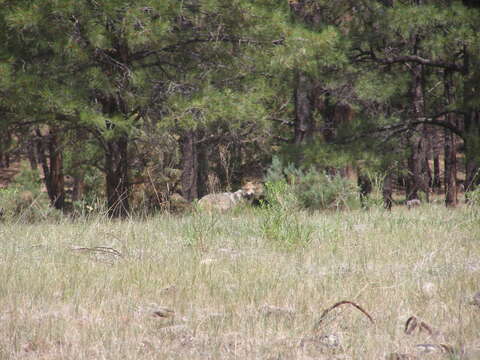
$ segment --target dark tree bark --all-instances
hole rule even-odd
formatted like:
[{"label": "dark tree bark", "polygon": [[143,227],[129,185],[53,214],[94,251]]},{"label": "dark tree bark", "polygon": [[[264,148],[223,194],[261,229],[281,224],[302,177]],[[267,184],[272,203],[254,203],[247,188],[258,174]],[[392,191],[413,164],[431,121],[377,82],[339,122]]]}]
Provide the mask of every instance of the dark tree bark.
[{"label": "dark tree bark", "polygon": [[58,137],[56,129],[52,128],[51,127],[49,137],[50,137],[49,142],[50,170],[50,183],[51,187],[49,190],[49,196],[53,206],[57,209],[64,209],[65,203],[64,177],[63,170],[63,155],[61,149],[59,145]]},{"label": "dark tree bark", "polygon": [[72,197],[72,201],[78,201],[82,200],[85,190],[85,188],[84,177],[82,173],[78,173],[73,175],[73,184]]},{"label": "dark tree bark", "polygon": [[48,190],[49,183],[48,185],[48,182],[50,177],[49,174],[49,167],[48,165],[46,151],[47,153],[47,148],[45,143],[46,141],[43,136],[39,128],[38,130],[38,127],[35,131],[36,137],[36,141],[35,141],[37,149],[38,158],[40,163],[42,167],[42,172],[43,170],[45,184]]},{"label": "dark tree bark", "polygon": [[43,137],[40,130],[36,128],[36,134],[38,139],[37,144],[37,150],[39,158],[44,174],[44,181],[50,201],[53,207],[60,210],[64,210],[65,204],[64,175],[63,172],[63,156],[58,136],[59,130],[54,127],[51,127],[47,135]]},{"label": "dark tree bark", "polygon": [[312,81],[308,76],[300,71],[296,71],[295,76],[295,87],[294,91],[295,107],[294,143],[298,145],[303,143],[309,139],[311,139],[313,135],[313,103],[311,98],[312,90]]},{"label": "dark tree bark", "polygon": [[372,191],[372,183],[369,178],[369,177],[363,174],[359,174],[357,180],[357,184],[359,189],[360,195],[360,201],[361,205],[363,208],[367,208],[367,201],[369,196]]},{"label": "dark tree bark", "polygon": [[128,216],[130,210],[129,203],[130,186],[128,176],[128,138],[127,134],[121,134],[113,139],[106,141],[105,158],[106,184],[108,212],[109,217],[124,217]]},{"label": "dark tree bark", "polygon": [[[105,163],[104,170],[106,174],[106,184],[107,204],[108,208],[107,213],[109,217],[118,218],[128,217],[130,210],[129,198],[131,185],[129,179],[129,163],[128,154],[129,138],[128,133],[120,129],[117,130],[113,122],[106,120],[106,128],[113,133],[106,139],[102,139],[105,154]],[[96,94],[96,99],[102,106],[102,113],[107,117],[112,117],[119,114],[123,116],[129,113],[128,109],[128,105],[118,93],[116,95],[108,94],[98,91]],[[120,55],[124,49],[122,46],[117,50]]]},{"label": "dark tree bark", "polygon": [[[474,104],[478,102],[478,84],[480,81],[480,62],[479,55],[475,53],[465,44],[464,49],[464,107],[466,111],[464,122],[464,130],[466,135],[465,139],[466,159],[466,176],[465,191],[473,191],[476,187],[480,185],[480,107]],[[480,2],[477,0],[462,0],[465,6],[473,8],[480,8]]]},{"label": "dark tree bark", "polygon": [[[197,145],[198,172],[197,173],[197,191],[198,199],[208,194],[208,175],[209,171],[208,152],[208,145],[206,142],[202,142]],[[199,138],[203,136],[205,132],[201,131],[198,135]]]},{"label": "dark tree bark", "polygon": [[322,134],[324,139],[327,143],[331,143],[334,139],[336,134],[336,128],[338,124],[336,122],[336,109],[335,105],[331,103],[331,99],[329,94],[327,93],[325,97],[324,106],[323,111],[324,125],[322,129]]},{"label": "dark tree bark", "polygon": [[431,133],[427,127],[425,127],[423,136],[424,136],[425,151],[425,155],[423,160],[423,164],[422,173],[424,176],[427,185],[429,189],[429,192],[433,185],[434,177],[431,169],[429,160],[430,158],[431,153],[430,144],[430,139]]},{"label": "dark tree bark", "polygon": [[468,7],[476,8],[480,8],[480,1],[478,0],[463,0],[464,5]]},{"label": "dark tree bark", "polygon": [[6,163],[4,153],[0,148],[0,168],[4,168],[6,167]]},{"label": "dark tree bark", "polygon": [[[457,204],[457,195],[456,172],[456,151],[455,136],[449,129],[444,129],[444,136],[445,142],[444,149],[445,153],[444,157],[445,175],[445,202],[446,206],[455,207]],[[446,70],[444,80],[444,90],[445,104],[447,108],[453,103],[453,95],[452,88],[453,86],[452,73]],[[450,124],[455,125],[455,121],[452,114],[446,114],[446,121]]]},{"label": "dark tree bark", "polygon": [[11,160],[11,156],[9,152],[6,152],[4,155],[5,163],[4,161],[5,165],[5,166],[7,169],[10,168]]},{"label": "dark tree bark", "polygon": [[392,206],[393,202],[393,178],[392,173],[388,172],[385,177],[383,183],[383,187],[382,192],[384,205],[385,209],[391,211]]},{"label": "dark tree bark", "polygon": [[[321,133],[324,141],[328,144],[334,142],[337,136],[338,130],[343,126],[347,126],[352,120],[354,116],[354,110],[347,104],[333,103],[330,95],[327,93],[322,103],[316,107],[322,112],[324,123],[321,129]],[[338,168],[330,167],[326,169],[327,173],[333,176],[338,174],[343,177],[347,178],[354,181],[358,181],[357,172],[359,170],[354,164],[350,164],[342,168]]]},{"label": "dark tree bark", "polygon": [[441,142],[438,135],[438,129],[431,129],[433,130],[431,139],[432,143],[433,168],[433,181],[432,185],[433,189],[437,190],[437,191],[441,189],[441,184],[442,184],[440,172],[440,158],[441,146]]},{"label": "dark tree bark", "polygon": [[[464,46],[464,105],[466,112],[464,119],[464,127],[465,139],[464,139],[466,163],[466,179],[465,188],[466,192],[475,190],[480,184],[480,107],[477,105],[478,101],[478,83],[480,83],[480,59],[478,55],[472,53],[470,49]],[[473,1],[469,1],[467,6],[473,6]]]},{"label": "dark tree bark", "polygon": [[182,157],[182,173],[181,177],[182,195],[186,200],[191,201],[198,198],[198,167],[197,146],[196,142],[197,138],[195,131],[191,130],[185,132],[181,139]]},{"label": "dark tree bark", "polygon": [[83,156],[82,151],[85,143],[89,140],[89,136],[88,132],[84,129],[76,129],[76,140],[72,149],[71,159],[72,163],[72,167],[70,170],[70,174],[72,178],[71,185],[71,198],[72,202],[79,201],[83,199],[86,188],[85,187],[85,176],[86,170]]},{"label": "dark tree bark", "polygon": [[11,144],[12,140],[12,135],[10,131],[6,131],[2,137],[0,147],[0,168],[9,168],[10,166],[10,154],[9,150],[8,150]]},{"label": "dark tree bark", "polygon": [[422,172],[429,188],[429,189],[433,189],[434,174],[430,165],[430,160],[433,156],[433,144],[432,146],[434,129],[428,126],[424,126],[422,136],[423,134],[424,144],[425,156],[423,160],[423,167]]},{"label": "dark tree bark", "polygon": [[474,191],[480,184],[480,153],[478,153],[478,149],[480,146],[480,111],[473,110],[468,112],[465,119],[465,128],[466,138],[465,142],[466,156],[466,182],[465,187],[466,191]]},{"label": "dark tree bark", "polygon": [[[429,188],[428,183],[425,178],[426,141],[425,140],[425,125],[421,125],[413,129],[413,133],[410,138],[410,145],[411,153],[408,162],[409,170],[410,174],[407,189],[407,200],[418,199],[418,191],[424,191],[428,202],[429,198]],[[417,120],[423,116],[424,112],[423,74],[423,66],[419,64],[413,64],[411,67],[412,77],[411,94],[411,108],[410,115],[412,119]]]},{"label": "dark tree bark", "polygon": [[29,137],[26,143],[27,156],[32,170],[37,170],[38,168],[37,153],[37,149],[35,145],[35,141],[32,135],[31,137],[29,133]]}]

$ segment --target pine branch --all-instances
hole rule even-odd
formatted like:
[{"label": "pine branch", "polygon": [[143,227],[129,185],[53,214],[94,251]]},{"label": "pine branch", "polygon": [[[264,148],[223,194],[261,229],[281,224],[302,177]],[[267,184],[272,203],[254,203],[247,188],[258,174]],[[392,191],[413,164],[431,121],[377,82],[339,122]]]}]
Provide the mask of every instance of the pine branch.
[{"label": "pine branch", "polygon": [[405,55],[386,57],[378,57],[375,53],[373,49],[367,50],[363,50],[359,48],[353,49],[356,53],[353,57],[353,61],[363,62],[364,61],[371,61],[385,65],[400,64],[406,64],[415,63],[433,67],[438,67],[449,70],[456,71],[464,71],[464,66],[449,62],[425,58],[418,55]]},{"label": "pine branch", "polygon": [[466,135],[461,129],[447,122],[436,120],[437,119],[451,113],[462,114],[466,114],[459,110],[450,110],[435,114],[435,115],[427,117],[422,117],[412,121],[397,123],[375,128],[349,137],[341,138],[333,142],[336,144],[344,145],[366,138],[370,137],[373,135],[384,133],[390,133],[385,139],[390,139],[394,136],[411,130],[420,125],[430,125],[444,128],[450,131],[464,140]]},{"label": "pine branch", "polygon": [[398,63],[403,63],[401,64],[410,63],[415,63],[434,67],[438,67],[450,70],[459,71],[463,71],[463,66],[453,63],[441,61],[437,61],[430,59],[424,58],[420,56],[416,55],[405,55],[403,56],[389,57],[385,58],[381,58],[375,57],[374,61],[387,65]]}]

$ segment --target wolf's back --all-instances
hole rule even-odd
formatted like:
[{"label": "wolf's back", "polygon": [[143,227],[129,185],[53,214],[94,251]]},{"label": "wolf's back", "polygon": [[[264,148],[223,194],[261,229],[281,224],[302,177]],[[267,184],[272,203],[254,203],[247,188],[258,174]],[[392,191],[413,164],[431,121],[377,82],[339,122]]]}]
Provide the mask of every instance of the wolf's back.
[{"label": "wolf's back", "polygon": [[213,210],[224,211],[228,210],[232,208],[236,205],[237,201],[235,201],[234,193],[219,193],[217,194],[209,194],[205,196],[199,200],[198,204],[202,209],[210,211]]}]

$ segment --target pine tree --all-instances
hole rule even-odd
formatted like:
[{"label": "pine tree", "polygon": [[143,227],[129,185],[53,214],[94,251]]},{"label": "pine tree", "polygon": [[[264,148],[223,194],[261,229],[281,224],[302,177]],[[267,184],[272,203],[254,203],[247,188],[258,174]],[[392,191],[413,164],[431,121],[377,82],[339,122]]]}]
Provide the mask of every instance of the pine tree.
[{"label": "pine tree", "polygon": [[[104,167],[108,208],[111,216],[124,216],[129,213],[130,171],[129,149],[145,123],[154,118],[160,119],[162,129],[185,129],[185,134],[223,118],[230,127],[242,127],[241,122],[262,108],[261,100],[252,93],[250,82],[242,80],[255,70],[255,62],[247,59],[260,48],[272,46],[271,31],[261,33],[265,28],[252,3],[247,1],[228,2],[223,0],[199,2],[195,1],[78,1],[45,1],[40,5],[33,1],[12,1],[1,11],[11,40],[11,46],[20,49],[14,56],[16,64],[26,64],[17,77],[16,82],[23,80],[29,85],[28,96],[44,116],[42,120],[55,128],[73,128],[86,130],[97,140],[105,155]],[[28,115],[38,117],[38,112],[34,114],[27,108]],[[183,169],[186,177],[189,169]]]}]

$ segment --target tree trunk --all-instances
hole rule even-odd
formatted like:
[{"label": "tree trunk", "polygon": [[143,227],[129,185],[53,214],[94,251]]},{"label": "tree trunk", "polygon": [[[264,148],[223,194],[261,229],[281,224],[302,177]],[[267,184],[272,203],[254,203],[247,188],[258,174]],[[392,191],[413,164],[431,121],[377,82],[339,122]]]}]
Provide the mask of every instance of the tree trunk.
[{"label": "tree trunk", "polygon": [[3,138],[3,142],[0,146],[0,168],[7,168],[7,170],[10,166],[10,154],[9,149],[11,145],[12,140],[12,136],[10,132],[10,131],[7,130],[4,134]]},{"label": "tree trunk", "polygon": [[433,145],[434,137],[433,139],[434,129],[428,126],[424,126],[423,131],[423,135],[425,147],[425,156],[423,162],[423,173],[427,182],[429,189],[433,189],[434,178],[434,174],[430,165],[430,161],[433,157]]},{"label": "tree trunk", "polygon": [[49,181],[50,177],[49,172],[49,168],[47,160],[45,141],[45,140],[39,128],[38,130],[38,127],[35,131],[36,135],[36,139],[35,141],[37,149],[38,158],[41,165],[44,177],[44,182],[47,189],[49,188]]},{"label": "tree trunk", "polygon": [[312,124],[313,108],[313,103],[311,99],[312,85],[311,79],[304,73],[300,71],[296,71],[295,76],[295,88],[294,92],[295,106],[295,114],[294,137],[294,143],[298,145],[303,143],[308,139],[312,137],[313,128]]},{"label": "tree trunk", "polygon": [[466,137],[465,141],[466,159],[466,178],[465,191],[474,191],[480,184],[480,155],[479,151],[480,147],[480,111],[469,111],[465,120],[465,129]]},{"label": "tree trunk", "polygon": [[[427,182],[425,179],[425,172],[426,168],[425,164],[426,158],[426,143],[425,138],[426,130],[424,125],[415,128],[410,140],[411,154],[408,162],[410,175],[409,178],[409,185],[407,193],[407,200],[418,199],[418,191],[420,190],[425,193],[427,201],[429,200],[429,187]],[[423,74],[423,66],[418,64],[416,65],[412,65],[412,77],[413,75],[411,91],[411,110],[410,115],[412,119],[417,120],[423,116],[424,112]]]},{"label": "tree trunk", "polygon": [[388,172],[385,177],[383,183],[383,188],[382,192],[384,205],[385,209],[391,211],[392,206],[393,202],[393,184],[392,173]]},{"label": "tree trunk", "polygon": [[30,166],[32,170],[37,170],[38,168],[37,154],[37,150],[34,141],[33,137],[32,135],[31,137],[29,133],[29,140],[28,138],[26,145],[27,149],[27,156],[29,160]]},{"label": "tree trunk", "polygon": [[106,176],[106,186],[108,210],[108,215],[115,218],[128,216],[130,210],[129,203],[130,184],[128,178],[128,137],[126,134],[122,134],[115,138],[106,142],[105,164]]},{"label": "tree trunk", "polygon": [[57,134],[57,130],[51,127],[49,134],[49,152],[50,174],[50,189],[48,189],[50,199],[54,207],[61,210],[64,209],[65,203],[64,177],[63,170],[63,158],[61,148],[59,145]]},{"label": "tree trunk", "polygon": [[433,129],[432,138],[432,142],[433,164],[433,168],[434,166],[433,175],[433,181],[432,185],[433,189],[437,190],[437,191],[441,189],[440,163],[441,142],[438,135],[438,129]]},{"label": "tree trunk", "polygon": [[324,137],[325,142],[330,143],[334,140],[336,132],[336,128],[338,124],[336,122],[336,110],[335,105],[331,103],[330,95],[327,93],[325,97],[323,112],[324,124],[322,131],[323,139]]},{"label": "tree trunk", "polygon": [[[453,207],[457,206],[457,195],[456,172],[456,152],[455,135],[449,130],[445,128],[444,135],[445,142],[444,149],[445,153],[444,157],[445,175],[445,202],[446,206]],[[444,84],[444,88],[445,104],[447,108],[453,103],[452,82],[452,73],[448,71],[445,71]],[[453,117],[453,114],[449,114],[445,117],[448,124],[455,125]]]},{"label": "tree trunk", "polygon": [[423,160],[423,164],[422,173],[429,191],[433,186],[433,182],[434,180],[432,172],[429,161],[431,152],[429,148],[430,143],[430,139],[425,136],[431,137],[430,136],[430,132],[425,130],[424,135],[424,143],[426,146],[425,151],[425,155]]},{"label": "tree trunk", "polygon": [[40,163],[41,163],[44,175],[44,181],[50,201],[53,207],[60,210],[64,210],[65,204],[64,175],[63,172],[63,156],[58,138],[58,129],[51,127],[47,136],[43,136],[40,130],[36,128],[36,134],[38,138],[37,143],[37,150]]},{"label": "tree trunk", "polygon": [[362,208],[368,208],[368,198],[371,193],[373,188],[372,183],[369,177],[368,176],[361,173],[359,173],[358,176],[357,180],[357,184],[359,189],[360,201]]},{"label": "tree trunk", "polygon": [[[198,197],[200,198],[208,194],[208,174],[209,170],[208,153],[208,144],[204,142],[197,144],[197,157],[198,161],[197,182],[197,187]],[[205,136],[203,131],[197,135],[198,137]]]},{"label": "tree trunk", "polygon": [[198,198],[198,165],[197,148],[196,139],[197,139],[195,131],[191,130],[185,132],[181,139],[182,157],[182,173],[181,177],[182,191],[182,195],[186,200],[191,201]]},{"label": "tree trunk", "polygon": [[457,193],[456,174],[457,170],[456,153],[456,145],[455,138],[453,133],[446,129],[445,132],[445,156],[444,160],[445,172],[445,202],[446,206],[456,207],[457,203]]},{"label": "tree trunk", "polygon": [[73,180],[72,201],[78,201],[82,200],[84,194],[85,188],[84,178],[83,174],[78,173],[73,175]]},{"label": "tree trunk", "polygon": [[[464,122],[466,169],[466,179],[465,188],[466,192],[475,190],[480,183],[480,108],[478,105],[478,85],[480,82],[480,60],[477,54],[475,54],[465,45],[464,52],[464,106],[466,113]],[[472,6],[472,1],[468,6]]]}]

